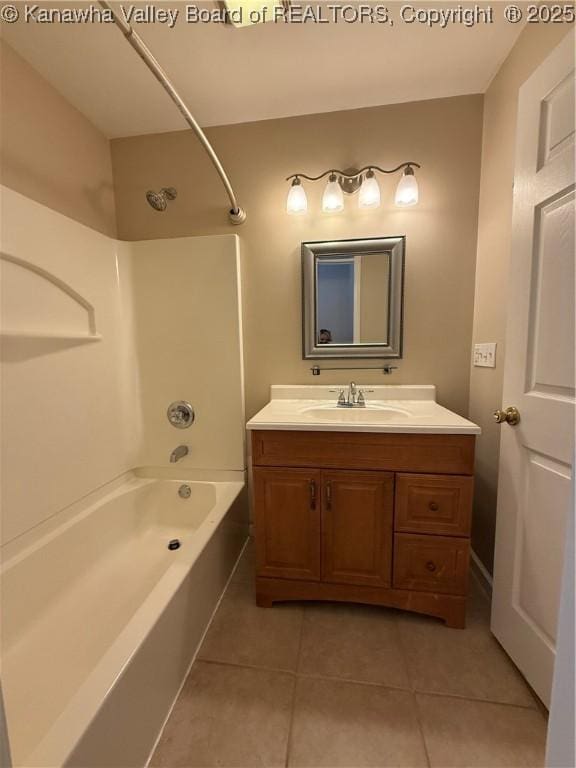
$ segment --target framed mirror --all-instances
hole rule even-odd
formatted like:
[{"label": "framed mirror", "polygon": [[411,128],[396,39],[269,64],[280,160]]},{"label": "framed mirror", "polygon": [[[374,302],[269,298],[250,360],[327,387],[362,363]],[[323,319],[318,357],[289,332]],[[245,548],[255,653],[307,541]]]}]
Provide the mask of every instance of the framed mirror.
[{"label": "framed mirror", "polygon": [[382,358],[398,358],[402,357],[404,264],[405,254],[405,236],[302,243],[303,307],[303,354],[306,359]]}]

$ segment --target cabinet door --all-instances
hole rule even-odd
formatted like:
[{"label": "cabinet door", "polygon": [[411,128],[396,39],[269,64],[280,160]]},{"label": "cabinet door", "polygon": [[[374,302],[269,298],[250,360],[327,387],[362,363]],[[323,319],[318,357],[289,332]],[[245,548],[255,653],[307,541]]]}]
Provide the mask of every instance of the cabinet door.
[{"label": "cabinet door", "polygon": [[353,472],[336,471],[322,473],[322,581],[361,585],[390,586],[391,578],[394,477],[392,473],[376,472]]},{"label": "cabinet door", "polygon": [[255,505],[254,509],[257,570],[257,576],[310,580],[320,580],[320,512],[321,504],[320,471],[304,469],[278,469],[254,468],[254,487]]}]

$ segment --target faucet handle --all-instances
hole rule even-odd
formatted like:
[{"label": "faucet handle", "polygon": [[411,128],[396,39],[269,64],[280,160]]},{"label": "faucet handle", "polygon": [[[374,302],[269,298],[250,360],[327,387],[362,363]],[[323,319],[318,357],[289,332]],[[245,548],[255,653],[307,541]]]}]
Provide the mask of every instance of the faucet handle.
[{"label": "faucet handle", "polygon": [[361,407],[364,407],[366,403],[364,395],[364,390],[360,389],[359,388],[356,400],[356,404]]},{"label": "faucet handle", "polygon": [[344,389],[341,389],[338,398],[338,404],[341,405],[346,404],[346,398],[345,394]]}]

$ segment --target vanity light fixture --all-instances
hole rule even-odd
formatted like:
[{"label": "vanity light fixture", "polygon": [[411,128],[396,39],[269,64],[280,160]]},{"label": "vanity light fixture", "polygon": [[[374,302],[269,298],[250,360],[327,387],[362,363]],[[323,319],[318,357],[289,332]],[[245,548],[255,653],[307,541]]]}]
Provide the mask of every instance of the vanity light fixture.
[{"label": "vanity light fixture", "polygon": [[308,206],[306,193],[301,183],[300,179],[297,177],[293,179],[289,192],[287,200],[287,213],[293,215],[306,213]]},{"label": "vanity light fixture", "polygon": [[331,173],[322,198],[322,210],[327,213],[332,212],[339,212],[343,210],[344,206],[344,199],[342,189],[338,182],[338,179],[335,173]]},{"label": "vanity light fixture", "polygon": [[372,168],[366,174],[365,178],[360,188],[359,194],[358,205],[359,208],[376,208],[380,206],[381,198],[380,188]]},{"label": "vanity light fixture", "polygon": [[322,198],[322,211],[326,213],[341,212],[344,208],[344,193],[351,195],[359,191],[358,207],[362,209],[378,208],[381,203],[381,195],[376,173],[391,174],[403,170],[403,174],[398,185],[395,196],[396,205],[406,207],[418,203],[418,186],[413,168],[421,168],[418,163],[410,161],[401,164],[395,168],[388,170],[375,165],[370,165],[358,170],[352,168],[345,171],[331,169],[315,177],[301,173],[293,174],[286,179],[291,182],[286,206],[288,215],[307,213],[307,199],[302,180],[313,182],[329,177]]},{"label": "vanity light fixture", "polygon": [[412,167],[408,166],[405,170],[396,190],[395,201],[396,205],[405,207],[417,204],[419,197],[418,184]]}]

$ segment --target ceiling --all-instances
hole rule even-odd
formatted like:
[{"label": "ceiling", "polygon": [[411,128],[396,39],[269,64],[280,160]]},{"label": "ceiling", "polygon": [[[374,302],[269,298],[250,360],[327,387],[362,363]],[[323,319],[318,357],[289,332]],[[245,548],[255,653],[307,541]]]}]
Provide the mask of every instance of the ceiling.
[{"label": "ceiling", "polygon": [[[399,13],[404,3],[388,2],[394,25],[338,22],[320,23],[269,23],[237,28],[221,23],[187,23],[184,17],[188,3],[159,0],[151,8],[180,10],[180,16],[172,29],[158,22],[133,24],[203,127],[483,92],[521,32],[522,25],[505,22],[500,4],[495,2],[494,23],[469,27],[452,23],[444,29],[400,22]],[[75,24],[24,22],[21,15],[19,23],[2,25],[3,37],[109,138],[183,129],[186,125],[167,95],[113,24],[89,23]],[[486,5],[473,3],[416,3],[415,7],[428,8]],[[50,2],[39,7],[68,8],[81,4]],[[195,3],[199,8],[216,9],[217,2]],[[146,3],[133,3],[143,9]]]}]

